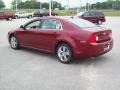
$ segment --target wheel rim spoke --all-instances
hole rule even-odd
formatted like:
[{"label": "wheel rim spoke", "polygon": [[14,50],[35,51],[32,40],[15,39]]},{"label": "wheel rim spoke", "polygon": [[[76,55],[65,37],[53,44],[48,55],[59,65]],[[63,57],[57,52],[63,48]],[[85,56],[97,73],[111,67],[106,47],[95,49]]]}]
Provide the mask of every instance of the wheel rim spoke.
[{"label": "wheel rim spoke", "polygon": [[12,48],[16,48],[17,44],[17,41],[15,37],[12,37],[11,40],[11,44]]},{"label": "wheel rim spoke", "polygon": [[61,46],[58,50],[58,55],[61,61],[67,61],[68,60],[70,56],[70,52],[68,48],[64,46]]}]

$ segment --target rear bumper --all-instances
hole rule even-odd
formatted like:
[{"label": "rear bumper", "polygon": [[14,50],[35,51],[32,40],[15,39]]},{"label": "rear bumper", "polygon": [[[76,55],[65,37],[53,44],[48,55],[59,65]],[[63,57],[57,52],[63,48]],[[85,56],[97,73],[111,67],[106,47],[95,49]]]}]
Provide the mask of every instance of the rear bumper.
[{"label": "rear bumper", "polygon": [[[86,48],[79,48],[77,51],[76,49],[75,55],[74,53],[75,58],[80,58],[78,57],[86,58],[99,56],[104,54],[110,51],[113,47],[113,41],[111,38],[111,40],[106,42],[100,43],[93,43],[85,44],[84,47]],[[78,52],[78,50],[79,50],[79,51]]]}]

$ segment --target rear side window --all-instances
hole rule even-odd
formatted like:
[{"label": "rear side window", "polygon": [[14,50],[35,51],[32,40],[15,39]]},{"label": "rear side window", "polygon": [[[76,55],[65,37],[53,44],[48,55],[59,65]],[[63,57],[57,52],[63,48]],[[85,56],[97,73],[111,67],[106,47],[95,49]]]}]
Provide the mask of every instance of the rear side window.
[{"label": "rear side window", "polygon": [[42,27],[42,29],[54,29],[58,30],[62,29],[62,27],[59,21],[55,20],[47,19],[49,20],[43,20]]},{"label": "rear side window", "polygon": [[105,15],[101,12],[97,11],[91,11],[89,12],[90,16],[103,16]]},{"label": "rear side window", "polygon": [[89,11],[90,15],[91,16],[96,16],[96,12],[91,11],[90,13]]},{"label": "rear side window", "polygon": [[105,15],[101,12],[96,12],[96,16],[103,16]]}]

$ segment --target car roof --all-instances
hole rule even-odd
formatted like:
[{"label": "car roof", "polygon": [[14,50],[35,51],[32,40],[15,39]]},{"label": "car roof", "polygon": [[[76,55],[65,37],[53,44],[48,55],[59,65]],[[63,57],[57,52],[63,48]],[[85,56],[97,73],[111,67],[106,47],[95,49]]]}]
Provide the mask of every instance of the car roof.
[{"label": "car roof", "polygon": [[84,20],[84,19],[76,17],[67,16],[61,17],[63,16],[48,16],[44,17],[38,17],[32,20],[35,21],[33,20],[46,19],[53,19],[61,21],[65,21],[69,22],[69,20],[74,19]]},{"label": "car roof", "polygon": [[44,19],[52,19],[61,20],[65,20],[71,17],[64,17],[52,16],[46,16],[44,17],[38,17],[33,20]]}]

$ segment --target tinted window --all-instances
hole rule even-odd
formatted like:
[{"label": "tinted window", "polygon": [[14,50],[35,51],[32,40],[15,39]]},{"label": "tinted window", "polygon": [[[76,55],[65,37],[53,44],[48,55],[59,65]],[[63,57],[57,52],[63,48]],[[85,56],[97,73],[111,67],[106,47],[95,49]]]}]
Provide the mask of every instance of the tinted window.
[{"label": "tinted window", "polygon": [[103,16],[105,15],[101,12],[96,12],[96,16]]},{"label": "tinted window", "polygon": [[83,19],[77,19],[79,18],[75,19],[70,19],[69,21],[74,24],[81,28],[86,28],[95,27],[96,25],[88,21]]},{"label": "tinted window", "polygon": [[90,16],[96,16],[96,12],[91,11],[90,14]]},{"label": "tinted window", "polygon": [[53,20],[44,20],[41,28],[44,29],[57,29],[57,30],[61,29],[61,25],[59,21]]},{"label": "tinted window", "polygon": [[26,25],[26,29],[35,28],[41,28],[41,21],[37,20],[38,21],[34,21]]},{"label": "tinted window", "polygon": [[86,17],[89,16],[89,12],[86,12],[82,15]]},{"label": "tinted window", "polygon": [[33,14],[40,14],[40,12],[38,11]]}]

